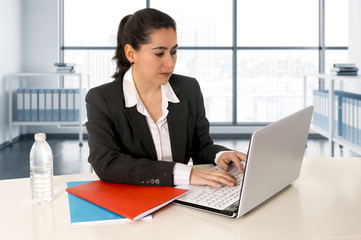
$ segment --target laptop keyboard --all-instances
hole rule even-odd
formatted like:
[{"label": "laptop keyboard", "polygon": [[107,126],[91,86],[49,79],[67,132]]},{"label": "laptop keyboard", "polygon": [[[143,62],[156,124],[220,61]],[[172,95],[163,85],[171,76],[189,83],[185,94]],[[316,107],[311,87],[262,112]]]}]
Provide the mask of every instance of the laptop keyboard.
[{"label": "laptop keyboard", "polygon": [[230,187],[222,184],[221,188],[206,186],[203,188],[195,191],[191,191],[179,199],[183,201],[208,207],[220,210],[223,210],[230,206],[235,202],[239,200],[243,175],[239,173],[236,167],[233,167],[229,172],[233,174],[237,180],[239,184],[238,186]]}]

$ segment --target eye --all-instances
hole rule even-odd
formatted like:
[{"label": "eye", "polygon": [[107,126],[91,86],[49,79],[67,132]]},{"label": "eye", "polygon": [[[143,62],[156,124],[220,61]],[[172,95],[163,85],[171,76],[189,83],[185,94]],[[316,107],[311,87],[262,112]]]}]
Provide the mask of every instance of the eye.
[{"label": "eye", "polygon": [[162,53],[156,53],[154,54],[158,57],[162,57],[164,54],[164,52],[160,52]]},{"label": "eye", "polygon": [[173,50],[172,52],[171,50],[171,55],[176,55],[177,54],[177,50]]}]

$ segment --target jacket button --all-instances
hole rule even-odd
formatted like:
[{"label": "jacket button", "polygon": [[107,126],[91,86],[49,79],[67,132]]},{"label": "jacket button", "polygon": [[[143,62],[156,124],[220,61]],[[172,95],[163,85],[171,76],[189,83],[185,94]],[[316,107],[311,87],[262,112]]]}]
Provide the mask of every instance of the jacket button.
[{"label": "jacket button", "polygon": [[151,183],[150,182],[149,179],[146,179],[145,182],[147,184]]},{"label": "jacket button", "polygon": [[151,184],[154,184],[155,182],[154,178],[153,180],[152,178],[150,181]]},{"label": "jacket button", "polygon": [[144,179],[141,179],[140,182],[142,184],[144,184]]},{"label": "jacket button", "polygon": [[155,179],[155,184],[159,184],[160,182],[160,180],[159,179]]}]

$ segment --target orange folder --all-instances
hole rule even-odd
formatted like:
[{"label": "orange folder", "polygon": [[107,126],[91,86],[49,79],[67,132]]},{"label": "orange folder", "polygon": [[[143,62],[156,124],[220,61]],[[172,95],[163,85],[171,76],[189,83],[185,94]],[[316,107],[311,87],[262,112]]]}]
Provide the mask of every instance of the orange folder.
[{"label": "orange folder", "polygon": [[185,194],[188,190],[169,187],[145,186],[122,184],[106,183],[100,180],[80,185],[66,189],[67,192],[84,199],[108,210],[130,219],[133,220],[138,220],[144,217],[166,205],[175,199]]}]

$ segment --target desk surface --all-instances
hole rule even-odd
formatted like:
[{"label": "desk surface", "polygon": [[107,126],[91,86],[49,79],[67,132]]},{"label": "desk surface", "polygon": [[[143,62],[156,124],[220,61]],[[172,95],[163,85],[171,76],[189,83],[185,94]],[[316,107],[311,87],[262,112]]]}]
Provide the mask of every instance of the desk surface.
[{"label": "desk surface", "polygon": [[54,177],[55,195],[54,200],[51,204],[40,206],[33,204],[30,197],[30,186],[29,179],[1,180],[0,185],[1,192],[0,203],[0,238],[9,240],[14,239],[18,240],[31,239],[37,240],[50,239],[84,239],[88,240],[97,239],[109,240],[114,239],[221,239],[275,239],[279,240],[284,239],[337,239],[352,240],[361,239],[361,158],[305,158],[303,165],[300,178],[279,194],[243,217],[238,219],[233,219],[220,216],[171,204],[153,214],[153,219],[149,221],[107,223],[81,226],[71,226],[66,188],[66,182],[70,181],[98,179],[94,174],[67,175]]}]

